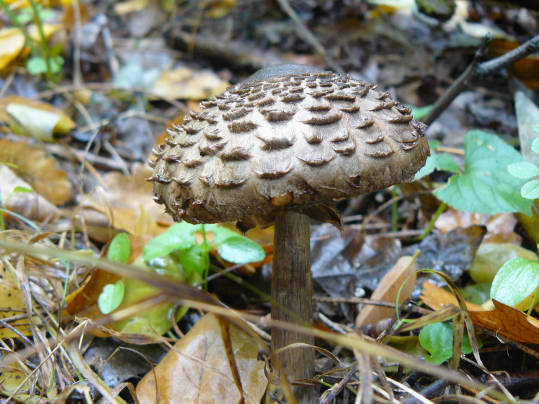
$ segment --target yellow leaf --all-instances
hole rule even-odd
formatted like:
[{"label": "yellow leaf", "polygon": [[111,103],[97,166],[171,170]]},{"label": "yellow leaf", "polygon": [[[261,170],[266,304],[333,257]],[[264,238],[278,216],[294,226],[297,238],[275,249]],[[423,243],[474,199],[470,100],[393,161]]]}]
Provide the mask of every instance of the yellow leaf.
[{"label": "yellow leaf", "polygon": [[208,0],[205,5],[207,8],[205,13],[207,17],[216,19],[221,18],[229,14],[236,5],[236,0]]},{"label": "yellow leaf", "polygon": [[[29,51],[29,47],[25,43],[25,35],[17,28],[5,28],[0,30],[0,70],[5,69],[13,61],[20,56],[26,56]],[[43,31],[47,41],[60,27],[59,25],[51,24],[43,24]],[[28,35],[35,40],[39,39],[39,32],[35,25],[31,25],[27,27]]]},{"label": "yellow leaf", "polygon": [[[26,306],[23,292],[21,291],[15,274],[0,261],[0,308],[1,308],[6,310],[0,310],[0,319],[5,319],[26,313]],[[9,325],[25,336],[31,335],[31,332],[28,326],[29,321],[25,318],[14,321],[10,321]],[[9,329],[0,325],[0,339],[9,338],[18,338],[17,334]]]}]

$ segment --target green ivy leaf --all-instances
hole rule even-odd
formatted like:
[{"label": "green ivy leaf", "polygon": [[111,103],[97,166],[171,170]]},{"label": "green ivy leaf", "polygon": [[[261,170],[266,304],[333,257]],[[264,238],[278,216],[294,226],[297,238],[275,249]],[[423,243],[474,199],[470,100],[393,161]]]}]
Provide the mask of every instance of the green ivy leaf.
[{"label": "green ivy leaf", "polygon": [[245,264],[251,262],[257,262],[263,260],[265,257],[265,253],[261,246],[249,239],[240,235],[227,238],[219,247],[218,252],[223,259],[236,264]]},{"label": "green ivy leaf", "polygon": [[194,232],[201,227],[184,222],[174,224],[166,231],[148,242],[144,249],[143,253],[144,261],[148,262],[149,260],[167,255],[174,251],[189,248],[195,244]]},{"label": "green ivy leaf", "polygon": [[[431,355],[424,358],[429,361],[436,364],[440,364],[451,358],[453,353],[453,327],[449,323],[441,322],[429,324],[422,328],[419,334],[419,339],[421,346],[429,352]],[[463,354],[467,354],[473,351],[467,334],[463,335],[462,347],[461,349]],[[482,344],[478,339],[478,345]]]},{"label": "green ivy leaf", "polygon": [[506,262],[497,273],[493,281],[490,293],[491,298],[510,306],[515,307],[533,294],[539,286],[539,261],[535,260],[528,260],[523,258],[517,257]]},{"label": "green ivy leaf", "polygon": [[525,198],[532,200],[539,198],[539,180],[533,180],[524,184],[521,189],[521,195]]},{"label": "green ivy leaf", "polygon": [[118,233],[112,240],[108,248],[107,254],[107,258],[110,260],[123,263],[128,263],[130,258],[131,250],[129,238],[126,233]]},{"label": "green ivy leaf", "polygon": [[525,161],[509,164],[507,168],[509,173],[515,177],[522,179],[526,179],[534,177],[539,175],[539,168],[532,163]]},{"label": "green ivy leaf", "polygon": [[26,67],[29,73],[33,75],[37,75],[42,74],[47,72],[47,64],[44,58],[39,56],[36,56],[29,58],[26,64]]},{"label": "green ivy leaf", "polygon": [[532,201],[521,197],[520,190],[524,181],[517,179],[508,172],[507,166],[512,163],[523,161],[521,155],[497,136],[478,130],[474,130],[467,133],[465,140],[465,168],[464,173],[455,175],[449,179],[448,184],[434,192],[439,199],[456,209],[465,211],[492,214],[504,212],[522,212],[530,215]]},{"label": "green ivy leaf", "polygon": [[98,298],[98,306],[100,310],[103,314],[108,314],[115,310],[122,302],[124,296],[125,290],[125,285],[123,280],[121,280],[113,284],[105,285],[101,293]]}]

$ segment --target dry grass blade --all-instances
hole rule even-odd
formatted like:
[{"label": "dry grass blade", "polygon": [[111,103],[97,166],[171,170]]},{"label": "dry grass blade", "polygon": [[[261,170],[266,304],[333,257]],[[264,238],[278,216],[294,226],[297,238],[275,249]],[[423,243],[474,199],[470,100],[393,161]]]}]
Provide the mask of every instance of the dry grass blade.
[{"label": "dry grass blade", "polygon": [[[60,258],[67,261],[76,262],[104,269],[122,276],[130,276],[159,288],[170,298],[186,302],[192,307],[207,311],[226,318],[234,325],[255,338],[260,347],[266,346],[243,320],[260,321],[260,317],[242,313],[241,318],[237,312],[222,306],[216,299],[205,293],[175,280],[164,276],[159,276],[138,270],[135,266],[117,263],[108,260],[82,256],[75,253],[56,248],[48,248],[20,243],[0,240],[0,248],[5,250],[25,254],[31,256],[43,256]],[[451,381],[471,391],[484,391],[489,387],[473,380],[456,371],[432,364],[384,345],[369,341],[355,334],[342,335],[279,321],[269,321],[271,326],[315,336],[335,344],[373,356],[379,356],[391,361],[397,362],[404,366]],[[516,402],[499,391],[490,390],[487,394],[494,398],[508,402]],[[18,359],[17,355],[7,355],[0,360],[0,367],[4,367]]]}]

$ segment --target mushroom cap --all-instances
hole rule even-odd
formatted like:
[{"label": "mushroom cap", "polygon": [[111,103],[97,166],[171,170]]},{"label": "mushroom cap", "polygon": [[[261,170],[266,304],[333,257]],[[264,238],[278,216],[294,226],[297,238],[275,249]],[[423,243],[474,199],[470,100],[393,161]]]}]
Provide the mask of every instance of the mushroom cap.
[{"label": "mushroom cap", "polygon": [[231,88],[221,95],[201,103],[200,112],[190,112],[181,125],[174,125],[168,128],[169,139],[154,149],[153,174],[155,201],[163,204],[174,219],[195,223],[212,223],[230,221],[249,223],[270,223],[278,210],[293,209],[307,213],[338,199],[380,190],[394,184],[412,180],[414,175],[424,164],[430,151],[425,135],[425,125],[412,120],[411,110],[392,99],[388,93],[375,90],[375,86],[343,75],[326,72],[317,73],[307,72],[251,79],[238,88]]}]

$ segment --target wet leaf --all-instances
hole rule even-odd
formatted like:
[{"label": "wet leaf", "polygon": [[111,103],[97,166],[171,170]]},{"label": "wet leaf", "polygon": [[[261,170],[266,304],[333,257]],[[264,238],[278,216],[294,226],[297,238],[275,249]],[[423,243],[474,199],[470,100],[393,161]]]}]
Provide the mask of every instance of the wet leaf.
[{"label": "wet leaf", "polygon": [[235,264],[242,264],[261,261],[265,258],[265,252],[259,244],[247,238],[240,235],[228,238],[219,246],[218,251],[219,255],[224,259]]},{"label": "wet leaf", "polygon": [[[180,396],[183,402],[235,404],[240,403],[240,394],[235,385],[225,350],[218,321],[213,314],[208,314],[201,319],[196,324],[182,339],[178,341],[161,362],[140,381],[137,387],[137,395],[141,404],[175,403]],[[264,374],[264,362],[257,360],[258,348],[252,339],[231,325],[230,331],[234,356],[238,367],[243,388],[245,392],[245,402],[250,404],[259,403],[266,388],[267,380]],[[155,400],[159,391],[158,401]]]},{"label": "wet leaf", "polygon": [[492,283],[491,294],[491,298],[509,306],[522,310],[526,310],[534,303],[535,294],[539,286],[539,261],[535,260],[528,260],[523,258],[517,257],[506,262],[497,273]]},{"label": "wet leaf", "polygon": [[[527,315],[521,311],[494,300],[493,302],[494,310],[487,310],[480,306],[467,302],[466,305],[471,319],[474,325],[500,334],[514,341],[535,344],[539,344],[539,320],[533,317]],[[449,292],[429,282],[426,282],[421,297],[425,304],[436,310],[440,310],[449,304],[458,305],[456,297]]]},{"label": "wet leaf", "polygon": [[449,179],[448,184],[433,192],[437,197],[451,206],[457,209],[466,211],[492,214],[504,212],[523,212],[529,214],[531,202],[520,195],[520,189],[524,182],[510,175],[506,168],[509,164],[522,161],[522,158],[518,152],[498,137],[479,130],[472,130],[465,137],[465,168],[464,173],[455,175]]}]

